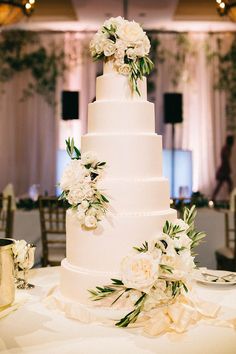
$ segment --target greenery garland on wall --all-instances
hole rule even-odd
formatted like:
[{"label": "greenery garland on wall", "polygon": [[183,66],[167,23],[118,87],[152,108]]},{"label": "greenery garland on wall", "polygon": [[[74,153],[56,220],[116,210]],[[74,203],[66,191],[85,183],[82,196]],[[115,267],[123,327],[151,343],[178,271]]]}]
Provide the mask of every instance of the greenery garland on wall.
[{"label": "greenery garland on wall", "polygon": [[156,76],[158,73],[160,64],[164,64],[167,60],[169,64],[170,80],[174,90],[177,90],[177,88],[183,79],[183,74],[185,70],[186,66],[187,58],[190,56],[195,56],[196,54],[191,41],[189,37],[188,33],[172,33],[174,46],[170,48],[170,47],[166,45],[164,38],[166,32],[161,32],[156,34],[149,34],[149,38],[151,43],[151,49],[150,56],[151,60],[155,63],[155,68],[148,79],[148,91],[151,92],[155,91],[156,85],[155,87]]},{"label": "greenery garland on wall", "polygon": [[58,77],[63,76],[66,69],[65,62],[65,55],[62,49],[58,48],[52,44],[48,50],[40,41],[40,36],[35,32],[16,30],[11,31],[3,31],[0,36],[0,83],[4,84],[13,78],[18,73],[26,71],[31,72],[32,80],[24,90],[22,95],[22,99],[26,99],[36,93],[42,95],[49,104],[54,106],[55,102],[55,95],[56,85]]},{"label": "greenery garland on wall", "polygon": [[222,45],[223,41],[222,37],[218,36],[216,39],[217,43],[217,47],[216,52],[212,50],[209,44],[213,40],[210,35],[207,41],[206,50],[208,61],[210,64],[214,58],[218,59],[218,70],[217,74],[215,78],[214,88],[218,90],[226,92],[226,103],[227,131],[231,132],[236,131],[236,35],[234,32],[232,35],[232,40],[231,44],[227,50],[223,53]]}]

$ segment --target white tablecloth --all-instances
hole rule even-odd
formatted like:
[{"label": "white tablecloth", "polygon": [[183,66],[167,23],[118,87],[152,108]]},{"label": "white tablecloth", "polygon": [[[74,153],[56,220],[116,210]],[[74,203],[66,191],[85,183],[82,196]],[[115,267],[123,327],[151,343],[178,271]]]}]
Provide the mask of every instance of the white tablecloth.
[{"label": "white tablecloth", "polygon": [[[89,325],[82,324],[78,321],[65,318],[62,313],[50,310],[43,304],[42,299],[50,287],[59,282],[59,267],[32,270],[30,280],[38,286],[33,290],[17,292],[18,298],[27,298],[27,302],[16,311],[4,318],[0,319],[0,354],[40,354],[62,354],[155,354],[159,353],[164,354],[236,354],[236,331],[230,328],[218,327],[200,323],[183,334],[166,334],[156,338],[151,338],[141,335],[135,330],[101,326],[95,324]],[[220,289],[197,285],[196,290],[203,299],[212,301],[236,310],[236,286]]]}]

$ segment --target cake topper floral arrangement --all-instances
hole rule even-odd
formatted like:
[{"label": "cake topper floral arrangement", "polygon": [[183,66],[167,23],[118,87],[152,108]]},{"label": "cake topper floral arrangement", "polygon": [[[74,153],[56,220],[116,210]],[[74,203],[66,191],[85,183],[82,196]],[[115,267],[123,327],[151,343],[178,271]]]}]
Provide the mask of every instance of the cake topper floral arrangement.
[{"label": "cake topper floral arrangement", "polygon": [[140,95],[137,82],[145,76],[149,74],[153,68],[153,63],[148,56],[150,49],[150,42],[146,34],[138,23],[134,21],[128,21],[119,16],[115,18],[111,18],[105,22],[95,35],[90,44],[90,51],[92,56],[95,60],[102,59],[106,61],[109,60],[113,60],[114,66],[120,74],[127,75],[129,79],[132,89]]},{"label": "cake topper floral arrangement", "polygon": [[80,151],[74,144],[74,139],[69,138],[66,142],[67,148],[67,152],[71,159],[64,171],[59,185],[62,190],[60,198],[67,201],[75,212],[81,226],[90,229],[96,228],[98,223],[106,212],[107,208],[108,200],[105,195],[98,190],[97,183],[101,177],[107,162],[98,161],[95,153],[91,152],[86,152],[81,155]]},{"label": "cake topper floral arrangement", "polygon": [[[154,321],[152,317],[157,309],[175,303],[177,299],[187,293],[191,285],[191,279],[195,267],[193,250],[205,236],[205,232],[196,232],[194,225],[196,213],[195,205],[191,209],[185,208],[183,216],[183,219],[178,219],[173,223],[166,221],[162,232],[150,242],[145,241],[140,247],[134,247],[133,252],[122,260],[121,265],[121,279],[111,279],[112,283],[104,286],[99,286],[94,289],[89,291],[93,301],[100,301],[104,305],[117,306],[119,302],[127,307],[133,307],[133,309],[115,324],[119,327],[125,327],[136,322],[138,320],[143,321],[148,318]],[[164,321],[166,326],[171,326],[172,316],[165,311],[161,313],[162,318],[156,318],[155,321]],[[153,328],[153,321],[150,332]]]}]

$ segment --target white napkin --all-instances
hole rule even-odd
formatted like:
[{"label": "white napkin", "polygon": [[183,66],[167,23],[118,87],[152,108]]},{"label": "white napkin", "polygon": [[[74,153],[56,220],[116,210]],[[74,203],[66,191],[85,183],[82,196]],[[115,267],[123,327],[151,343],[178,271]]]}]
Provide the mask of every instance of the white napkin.
[{"label": "white napkin", "polygon": [[[12,211],[16,210],[16,203],[14,189],[13,185],[10,183],[4,188],[3,192],[3,196],[6,197],[11,196],[11,209]],[[7,208],[7,204],[4,200],[3,207],[3,209],[6,210]]]}]

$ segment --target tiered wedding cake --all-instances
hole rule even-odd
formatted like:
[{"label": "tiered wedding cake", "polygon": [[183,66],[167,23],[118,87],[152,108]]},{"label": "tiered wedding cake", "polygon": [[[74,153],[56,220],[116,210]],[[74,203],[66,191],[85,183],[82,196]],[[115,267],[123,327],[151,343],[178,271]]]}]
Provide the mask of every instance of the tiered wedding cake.
[{"label": "tiered wedding cake", "polygon": [[154,104],[147,101],[147,93],[146,78],[138,79],[135,90],[130,83],[130,76],[118,72],[113,58],[105,62],[103,75],[97,78],[96,87],[96,101],[89,104],[88,117],[88,134],[82,137],[81,149],[82,153],[95,152],[100,161],[106,161],[105,172],[99,183],[99,187],[109,199],[109,207],[107,213],[95,229],[82,228],[74,210],[67,210],[67,258],[62,261],[61,274],[61,291],[64,296],[72,300],[85,304],[92,304],[87,290],[109,283],[111,278],[119,277],[121,260],[127,255],[134,246],[153,239],[160,233],[166,220],[172,221],[176,220],[176,212],[170,208],[169,185],[162,172],[162,138],[155,133],[155,123]]},{"label": "tiered wedding cake", "polygon": [[[118,17],[106,21],[92,40],[90,47],[92,56],[96,59],[104,59],[104,74],[96,79],[96,102],[89,104],[88,125],[88,134],[82,137],[82,154],[74,145],[74,139],[67,139],[67,151],[71,159],[64,172],[60,184],[62,191],[61,198],[67,200],[71,206],[67,213],[67,258],[62,261],[60,291],[56,291],[48,300],[53,307],[58,307],[70,317],[86,322],[114,323],[121,328],[134,324],[143,327],[144,331],[150,335],[157,335],[169,331],[183,332],[191,325],[203,318],[212,317],[212,311],[206,311],[207,305],[194,300],[189,296],[195,267],[193,249],[206,234],[195,230],[194,222],[196,211],[194,206],[184,209],[183,219],[178,219],[175,211],[170,208],[168,181],[162,176],[162,137],[155,134],[154,105],[147,101],[147,91],[145,75],[149,73],[153,64],[148,57],[150,43],[145,33],[138,23],[130,22]],[[218,309],[214,308],[214,316]]]}]

